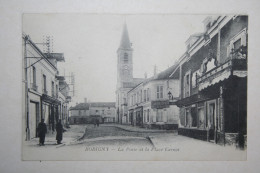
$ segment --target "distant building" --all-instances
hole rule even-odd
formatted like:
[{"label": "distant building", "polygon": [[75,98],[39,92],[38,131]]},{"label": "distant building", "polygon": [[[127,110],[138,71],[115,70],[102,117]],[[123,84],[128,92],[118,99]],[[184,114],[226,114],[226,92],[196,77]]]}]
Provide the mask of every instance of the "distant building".
[{"label": "distant building", "polygon": [[114,123],[116,118],[116,115],[115,102],[87,102],[83,103],[80,103],[75,106],[70,108],[71,115],[69,119],[70,119],[70,124],[82,124],[91,123],[95,120],[93,119],[99,119],[100,123]]},{"label": "distant building", "polygon": [[127,123],[136,126],[151,128],[168,129],[177,129],[179,122],[179,108],[173,103],[178,99],[179,95],[179,77],[178,72],[170,78],[169,76],[171,75],[173,71],[177,70],[178,66],[174,65],[164,71],[158,74],[154,74],[154,76],[150,78],[145,80],[129,91],[127,95],[128,101],[127,108],[128,106]]}]

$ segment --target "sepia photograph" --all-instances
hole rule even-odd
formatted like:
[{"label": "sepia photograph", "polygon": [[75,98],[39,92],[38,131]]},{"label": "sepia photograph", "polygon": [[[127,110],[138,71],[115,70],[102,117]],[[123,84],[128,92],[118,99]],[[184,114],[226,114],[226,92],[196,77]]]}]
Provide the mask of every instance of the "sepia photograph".
[{"label": "sepia photograph", "polygon": [[247,88],[248,34],[248,16],[240,14],[205,14],[201,15],[181,14],[142,14],[107,14],[65,13],[61,14],[49,13],[24,13],[22,17],[22,78],[22,92],[23,96],[22,109],[22,160],[144,160],[215,161],[247,161]]}]

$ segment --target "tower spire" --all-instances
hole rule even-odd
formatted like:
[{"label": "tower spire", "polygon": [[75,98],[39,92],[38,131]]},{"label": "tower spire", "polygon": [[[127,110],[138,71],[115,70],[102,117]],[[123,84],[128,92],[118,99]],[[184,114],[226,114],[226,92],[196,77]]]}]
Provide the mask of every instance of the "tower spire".
[{"label": "tower spire", "polygon": [[126,22],[124,22],[122,35],[120,44],[119,48],[126,49],[131,49],[131,44],[129,38],[127,27]]}]

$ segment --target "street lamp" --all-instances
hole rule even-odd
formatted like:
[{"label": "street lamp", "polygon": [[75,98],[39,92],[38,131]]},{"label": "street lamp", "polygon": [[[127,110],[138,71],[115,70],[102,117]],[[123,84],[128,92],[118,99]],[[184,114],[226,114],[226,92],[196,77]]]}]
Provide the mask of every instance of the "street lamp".
[{"label": "street lamp", "polygon": [[171,92],[169,90],[168,94],[169,100],[173,100],[173,96]]}]

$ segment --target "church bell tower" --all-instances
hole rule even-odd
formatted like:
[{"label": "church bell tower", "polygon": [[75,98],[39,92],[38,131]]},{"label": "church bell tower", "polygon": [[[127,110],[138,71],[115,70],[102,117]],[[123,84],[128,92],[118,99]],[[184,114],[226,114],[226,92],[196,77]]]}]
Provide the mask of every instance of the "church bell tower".
[{"label": "church bell tower", "polygon": [[119,88],[123,87],[123,83],[129,83],[133,81],[133,62],[132,55],[133,51],[132,46],[130,42],[128,32],[126,22],[123,27],[123,30],[120,45],[117,51],[117,88]]}]

